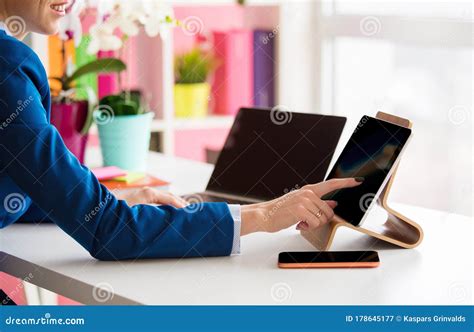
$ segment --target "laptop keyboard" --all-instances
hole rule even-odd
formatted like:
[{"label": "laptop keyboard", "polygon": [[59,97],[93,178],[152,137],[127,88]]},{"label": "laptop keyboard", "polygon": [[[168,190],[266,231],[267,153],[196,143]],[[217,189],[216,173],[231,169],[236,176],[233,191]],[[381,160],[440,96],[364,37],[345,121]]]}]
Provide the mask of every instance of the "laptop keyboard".
[{"label": "laptop keyboard", "polygon": [[201,198],[202,202],[225,202],[229,204],[241,204],[239,205],[251,204],[252,202],[247,201],[243,200],[235,199],[224,198],[202,193],[198,194],[181,196],[185,199],[191,199],[192,201],[196,201],[196,196],[198,196]]}]

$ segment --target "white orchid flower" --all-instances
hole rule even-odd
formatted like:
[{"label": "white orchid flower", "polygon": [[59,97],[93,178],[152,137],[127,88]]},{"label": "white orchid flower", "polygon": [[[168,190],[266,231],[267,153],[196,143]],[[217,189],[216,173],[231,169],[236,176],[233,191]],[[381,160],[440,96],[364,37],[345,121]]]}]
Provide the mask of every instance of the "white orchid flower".
[{"label": "white orchid flower", "polygon": [[61,40],[66,41],[73,39],[76,47],[78,47],[81,42],[82,38],[82,26],[80,18],[80,13],[84,8],[85,4],[84,0],[75,0],[72,4],[67,13],[60,22],[59,27],[59,36]]},{"label": "white orchid flower", "polygon": [[119,16],[118,16],[113,18],[115,21],[116,26],[122,31],[122,33],[128,36],[137,36],[140,31],[140,27],[136,21],[131,19],[129,17]]},{"label": "white orchid flower", "polygon": [[100,21],[107,15],[109,15],[113,10],[117,3],[117,0],[100,0],[98,1],[97,2],[97,16]]},{"label": "white orchid flower", "polygon": [[88,48],[88,53],[97,53],[98,50],[119,50],[123,45],[122,40],[114,34],[119,31],[128,36],[135,36],[139,34],[141,28],[143,28],[146,34],[152,38],[160,34],[164,37],[164,35],[168,35],[170,23],[169,18],[173,16],[173,11],[171,7],[164,4],[162,0],[100,0],[98,7],[98,22],[90,29],[91,41]]},{"label": "white orchid flower", "polygon": [[122,40],[118,36],[114,35],[115,27],[110,21],[106,21],[101,24],[98,24],[90,28],[90,35],[91,39],[87,49],[88,53],[92,54],[96,54],[100,51],[116,51],[120,49],[123,45]]},{"label": "white orchid flower", "polygon": [[145,12],[149,13],[146,21],[144,24],[144,28],[147,35],[151,37],[154,37],[160,34],[167,34],[169,31],[170,24],[167,19],[173,17],[173,11],[171,7],[160,1],[145,1],[144,4]]}]

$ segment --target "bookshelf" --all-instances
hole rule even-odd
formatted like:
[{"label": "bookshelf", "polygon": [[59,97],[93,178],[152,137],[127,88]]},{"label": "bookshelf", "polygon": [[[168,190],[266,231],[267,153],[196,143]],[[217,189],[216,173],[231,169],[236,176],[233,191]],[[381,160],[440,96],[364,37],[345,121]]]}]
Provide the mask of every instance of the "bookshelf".
[{"label": "bookshelf", "polygon": [[[225,127],[230,127],[234,120],[234,116],[228,115],[229,116],[221,115],[208,115],[207,117],[201,118],[174,118],[170,124],[173,130],[199,129],[218,128]],[[165,130],[165,122],[161,120],[154,120],[152,124],[152,132],[159,132]]]},{"label": "bookshelf", "polygon": [[[154,108],[155,112],[155,118],[152,125],[152,132],[160,133],[162,152],[169,155],[175,155],[175,136],[179,131],[196,130],[230,129],[234,119],[234,115],[220,115],[210,114],[203,118],[179,118],[175,117],[173,101],[174,97],[174,59],[176,52],[175,41],[176,33],[171,33],[166,38],[157,37],[157,42],[152,51],[156,58],[156,62],[153,67],[152,84],[147,84],[155,87],[151,92],[153,99],[159,100]],[[278,61],[279,55],[278,40],[279,36],[277,32],[280,28],[280,5],[274,3],[239,6],[227,3],[198,5],[194,2],[181,2],[173,7],[176,11],[186,7],[187,13],[196,10],[198,16],[203,7],[210,11],[222,11],[224,7],[231,11],[235,9],[237,17],[232,24],[227,20],[216,19],[211,21],[203,20],[203,25],[206,30],[221,30],[237,28],[244,28],[252,30],[263,29],[277,31],[274,35],[276,47],[276,96],[275,100],[278,104],[279,68]],[[37,52],[48,72],[48,38],[44,36],[33,34],[30,41],[32,47]],[[97,135],[97,129],[93,126],[91,130],[91,135]],[[141,52],[149,52],[147,48],[141,47]]]}]

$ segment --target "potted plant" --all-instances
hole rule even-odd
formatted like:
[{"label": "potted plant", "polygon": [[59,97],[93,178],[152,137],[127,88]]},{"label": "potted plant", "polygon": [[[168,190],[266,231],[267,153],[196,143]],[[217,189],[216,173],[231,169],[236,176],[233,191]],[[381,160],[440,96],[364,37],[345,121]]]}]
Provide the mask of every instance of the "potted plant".
[{"label": "potted plant", "polygon": [[[98,107],[93,114],[94,120],[98,127],[102,155],[105,166],[117,166],[126,170],[139,171],[145,171],[151,133],[151,123],[155,113],[150,112],[147,104],[139,91],[127,91],[122,89],[121,75],[118,75],[119,94],[106,96],[100,100]],[[172,10],[161,1],[111,1],[100,8],[97,23],[90,28],[91,40],[88,49],[88,53],[95,54],[99,51],[121,51],[124,43],[130,36],[136,36],[142,28],[148,36],[153,37],[166,33],[169,26],[174,22],[171,18]]]},{"label": "potted plant", "polygon": [[134,171],[145,171],[151,135],[151,123],[155,113],[150,112],[139,91],[124,91],[119,94],[106,96],[100,100],[99,105],[93,116],[99,130],[99,136],[104,165],[107,166],[117,166],[123,169]]},{"label": "potted plant", "polygon": [[[64,66],[62,77],[50,77],[51,80],[56,82],[56,86],[51,89],[52,98],[51,113],[51,122],[58,130],[66,146],[78,159],[82,163],[84,162],[85,150],[88,138],[88,133],[92,120],[91,110],[95,106],[96,100],[95,95],[91,88],[86,86],[78,86],[77,81],[86,75],[104,72],[119,72],[125,69],[125,64],[121,61],[117,59],[101,59],[90,62],[78,68],[74,69],[69,59],[66,49],[66,43],[74,39],[75,46],[78,46],[82,37],[81,24],[79,14],[82,9],[83,1],[76,0],[69,10],[60,28],[60,37],[62,44],[61,54]],[[86,91],[87,99],[82,100],[77,95],[82,90]]]},{"label": "potted plant", "polygon": [[216,60],[212,54],[199,48],[195,48],[189,52],[176,57],[175,62],[175,80],[174,97],[175,113],[177,117],[203,117],[207,115],[209,104],[211,87],[207,81],[209,74],[216,68]]}]

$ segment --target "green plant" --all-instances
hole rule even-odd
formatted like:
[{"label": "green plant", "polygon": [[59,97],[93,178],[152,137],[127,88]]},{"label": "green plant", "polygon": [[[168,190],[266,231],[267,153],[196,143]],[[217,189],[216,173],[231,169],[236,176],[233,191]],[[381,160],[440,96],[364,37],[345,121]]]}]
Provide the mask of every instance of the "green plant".
[{"label": "green plant", "polygon": [[113,116],[117,116],[134,115],[142,114],[146,112],[146,108],[140,91],[125,91],[115,95],[111,95],[104,97],[100,100],[98,110],[106,112],[107,111],[113,113]]},{"label": "green plant", "polygon": [[187,53],[180,55],[175,58],[175,82],[178,84],[187,84],[202,83],[206,81],[208,76],[217,66],[217,60],[213,55],[196,48]]},{"label": "green plant", "polygon": [[[90,62],[76,69],[72,74],[68,75],[66,70],[64,70],[64,74],[60,77],[50,77],[50,79],[60,83],[60,87],[56,90],[52,90],[53,101],[57,103],[70,103],[74,101],[75,92],[79,89],[84,88],[87,90],[87,87],[80,87],[75,84],[78,79],[86,75],[101,73],[110,73],[112,72],[119,73],[126,69],[125,63],[118,59],[114,58],[102,58]],[[86,120],[80,132],[84,135],[87,134],[92,124],[92,111],[95,105],[89,99],[89,107]],[[63,42],[63,58],[66,62],[65,48]]]},{"label": "green plant", "polygon": [[50,77],[51,80],[54,80],[60,83],[60,88],[53,93],[57,102],[71,102],[71,97],[66,93],[61,92],[67,92],[74,88],[75,81],[84,76],[90,74],[105,73],[109,73],[113,72],[118,73],[126,69],[125,63],[118,59],[114,58],[101,58],[88,63],[78,68],[70,75],[67,74],[67,70],[64,71],[64,75],[61,77]]}]

